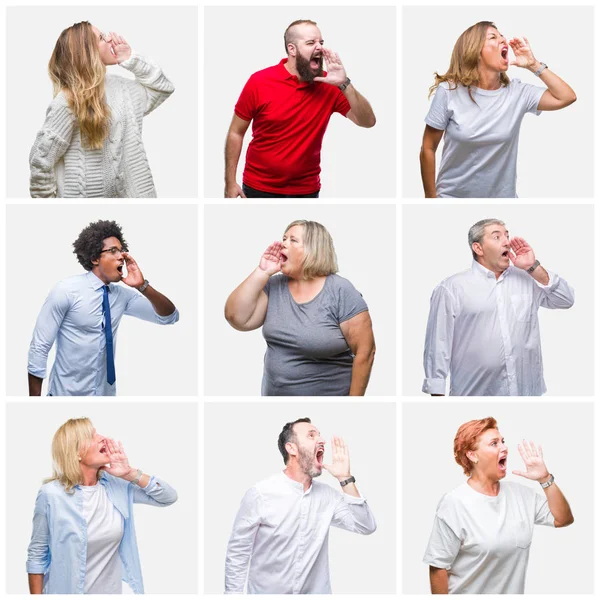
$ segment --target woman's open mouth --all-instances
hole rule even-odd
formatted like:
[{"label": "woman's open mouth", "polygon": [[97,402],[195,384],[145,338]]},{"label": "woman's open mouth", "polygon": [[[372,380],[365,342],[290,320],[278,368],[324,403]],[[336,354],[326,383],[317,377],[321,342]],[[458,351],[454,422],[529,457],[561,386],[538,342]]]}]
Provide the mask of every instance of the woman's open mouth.
[{"label": "woman's open mouth", "polygon": [[500,459],[498,464],[500,469],[505,471],[506,469],[507,457],[504,457]]},{"label": "woman's open mouth", "polygon": [[501,53],[502,59],[507,62],[508,62],[508,47],[506,46],[502,48]]},{"label": "woman's open mouth", "polygon": [[281,253],[280,256],[283,263],[287,262],[288,258],[285,254]]}]

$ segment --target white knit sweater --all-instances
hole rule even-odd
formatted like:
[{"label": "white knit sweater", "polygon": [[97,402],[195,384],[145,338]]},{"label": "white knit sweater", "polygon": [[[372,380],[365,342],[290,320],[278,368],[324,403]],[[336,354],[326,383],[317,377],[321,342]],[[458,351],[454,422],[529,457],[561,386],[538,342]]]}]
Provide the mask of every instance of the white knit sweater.
[{"label": "white knit sweater", "polygon": [[156,192],[142,140],[142,118],[158,106],[174,91],[174,87],[159,67],[138,55],[133,55],[120,65],[135,74],[135,81],[118,76],[107,75],[105,81],[106,100],[111,112],[109,133],[101,149],[88,149],[83,146],[76,118],[70,109],[64,95],[61,91],[49,106],[44,124],[37,136],[30,154],[30,191],[32,197],[64,197],[68,198],[113,197],[156,197]]}]

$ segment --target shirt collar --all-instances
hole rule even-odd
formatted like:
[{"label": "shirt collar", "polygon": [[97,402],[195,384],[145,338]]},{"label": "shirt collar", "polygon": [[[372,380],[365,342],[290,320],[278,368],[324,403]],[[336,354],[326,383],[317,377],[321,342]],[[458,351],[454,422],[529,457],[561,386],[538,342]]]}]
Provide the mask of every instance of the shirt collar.
[{"label": "shirt collar", "polygon": [[[278,65],[280,78],[285,81],[294,82],[298,88],[305,87],[309,87],[311,84],[305,81],[301,81],[297,76],[289,72],[285,66],[288,61],[288,58],[283,58]],[[324,71],[323,76],[327,75]]]},{"label": "shirt collar", "polygon": [[[91,289],[96,290],[100,289],[106,285],[103,281],[98,278],[92,271],[88,271],[87,275],[86,275],[88,280],[88,284]],[[108,284],[108,285],[110,290],[110,284]]]},{"label": "shirt collar", "polygon": [[[496,280],[495,274],[493,272],[482,265],[477,261],[473,259],[471,268],[474,273],[484,277]],[[514,267],[511,264],[500,276],[497,281],[502,280]]]},{"label": "shirt collar", "polygon": [[295,481],[288,476],[282,470],[281,475],[283,479],[287,484],[298,492],[303,494],[307,494],[311,492],[313,487],[311,479],[311,484],[309,488],[304,493],[304,485],[300,482]]}]

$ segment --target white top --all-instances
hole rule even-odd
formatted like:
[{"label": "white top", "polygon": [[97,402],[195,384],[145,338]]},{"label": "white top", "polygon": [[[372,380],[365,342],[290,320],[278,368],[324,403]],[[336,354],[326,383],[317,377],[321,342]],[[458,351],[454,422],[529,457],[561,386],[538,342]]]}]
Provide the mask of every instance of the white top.
[{"label": "white top", "polygon": [[94,486],[81,486],[83,505],[83,514],[87,524],[87,554],[84,590],[84,594],[122,594],[122,568],[119,553],[120,542],[123,536],[124,524],[123,518],[108,497],[104,486],[98,484]]},{"label": "white top", "polygon": [[448,570],[449,593],[474,594],[524,594],[526,572],[534,524],[554,527],[554,521],[545,496],[519,483],[501,481],[499,495],[494,497],[487,496],[476,491],[466,482],[442,498],[438,506],[429,543],[423,559],[428,565]]},{"label": "white top", "polygon": [[558,309],[570,308],[574,302],[574,292],[565,280],[550,272],[549,285],[543,286],[524,270],[511,266],[496,280],[495,274],[474,260],[471,269],[447,278],[436,287],[432,295],[426,334],[424,357],[425,378],[422,391],[429,394],[446,394],[446,378],[450,373],[450,395],[465,396],[540,396],[547,390],[544,382],[538,314],[539,307]]},{"label": "white top", "polygon": [[244,497],[234,523],[227,550],[225,570],[225,593],[242,593],[248,576],[247,592],[251,594],[331,594],[328,560],[328,535],[330,525],[350,531],[363,534],[373,533],[376,528],[375,520],[364,498],[358,498],[336,491],[327,485],[313,480],[310,488],[305,492],[302,484],[291,479],[282,472],[253,486]]},{"label": "white top", "polygon": [[523,83],[518,79],[512,79],[508,85],[495,90],[487,90],[471,87],[472,100],[466,87],[461,85],[451,90],[448,82],[441,83],[436,90],[425,122],[433,128],[445,131],[442,157],[436,183],[436,193],[438,197],[516,197],[518,137],[522,120],[525,113],[542,114],[536,109],[546,88]]}]

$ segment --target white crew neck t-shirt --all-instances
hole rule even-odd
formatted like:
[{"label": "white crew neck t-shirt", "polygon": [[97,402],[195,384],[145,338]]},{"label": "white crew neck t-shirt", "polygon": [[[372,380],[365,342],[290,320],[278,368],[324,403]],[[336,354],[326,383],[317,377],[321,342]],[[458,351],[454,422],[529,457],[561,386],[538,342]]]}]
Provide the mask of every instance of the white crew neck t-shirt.
[{"label": "white crew neck t-shirt", "polygon": [[499,495],[494,497],[487,496],[476,491],[466,482],[451,492],[443,496],[438,506],[430,539],[424,558],[425,563],[448,571],[449,593],[474,594],[523,594],[534,523],[554,527],[554,518],[550,511],[546,497],[519,483],[501,481]]},{"label": "white crew neck t-shirt", "polygon": [[119,553],[119,547],[123,534],[124,523],[121,515],[109,499],[104,486],[98,484],[94,486],[80,486],[83,499],[83,514],[87,524],[87,556],[84,589],[84,594],[122,594],[122,568]]},{"label": "white crew neck t-shirt", "polygon": [[436,182],[437,197],[516,198],[518,139],[522,120],[525,113],[542,114],[536,109],[546,88],[523,83],[518,79],[512,79],[508,85],[495,90],[485,90],[471,86],[472,101],[467,87],[460,85],[455,89],[449,89],[449,83],[443,82],[437,88],[425,121],[430,127],[445,131],[441,162]]}]

